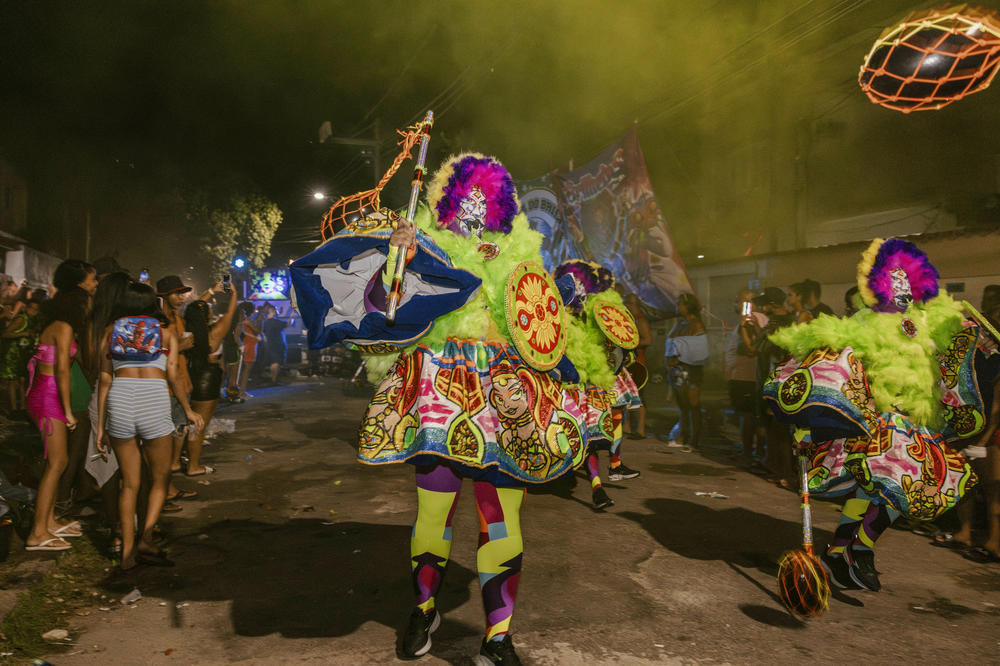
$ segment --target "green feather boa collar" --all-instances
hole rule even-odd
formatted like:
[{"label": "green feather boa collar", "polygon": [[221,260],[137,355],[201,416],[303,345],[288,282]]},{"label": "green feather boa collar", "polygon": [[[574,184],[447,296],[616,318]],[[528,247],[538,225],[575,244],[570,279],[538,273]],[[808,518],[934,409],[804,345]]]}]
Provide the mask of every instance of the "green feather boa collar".
[{"label": "green feather boa collar", "polygon": [[[914,304],[904,313],[877,313],[865,308],[848,319],[844,319],[823,315],[807,323],[784,328],[771,336],[772,341],[799,359],[805,358],[814,349],[828,347],[837,350],[850,346],[864,366],[877,408],[884,412],[904,412],[915,423],[938,429],[944,422],[942,405],[938,354],[946,350],[953,336],[961,330],[964,318],[960,305],[947,295],[943,294],[922,304]],[[905,316],[916,325],[916,333],[912,338],[903,333],[902,322]]]}]

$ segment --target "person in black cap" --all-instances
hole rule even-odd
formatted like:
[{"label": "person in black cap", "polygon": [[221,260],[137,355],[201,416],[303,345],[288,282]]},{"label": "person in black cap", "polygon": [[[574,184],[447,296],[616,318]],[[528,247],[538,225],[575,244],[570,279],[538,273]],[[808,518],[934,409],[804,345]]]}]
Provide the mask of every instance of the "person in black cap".
[{"label": "person in black cap", "polygon": [[97,282],[99,282],[105,277],[113,273],[121,271],[121,267],[115,258],[110,256],[107,256],[96,259],[93,265],[96,271]]},{"label": "person in black cap", "polygon": [[[186,331],[184,320],[180,313],[180,309],[187,299],[192,287],[185,285],[178,275],[167,275],[156,282],[156,291],[163,304],[162,309],[169,322],[168,329],[172,331],[180,342],[179,351],[183,352],[193,347],[193,336]],[[172,472],[181,471],[180,458],[186,437],[187,419],[178,399],[171,391],[171,412],[175,428],[172,438]],[[171,481],[167,496],[168,502],[173,505],[166,511],[170,512],[181,510],[172,500],[192,498],[198,494],[193,491],[182,491],[176,488]],[[189,396],[193,387],[186,362],[178,363],[179,382]]]}]

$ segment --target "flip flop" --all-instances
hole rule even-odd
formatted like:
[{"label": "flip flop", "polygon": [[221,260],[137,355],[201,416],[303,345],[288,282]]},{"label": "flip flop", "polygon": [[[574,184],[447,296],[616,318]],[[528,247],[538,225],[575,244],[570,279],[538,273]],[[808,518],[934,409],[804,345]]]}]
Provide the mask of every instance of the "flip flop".
[{"label": "flip flop", "polygon": [[216,470],[212,466],[204,465],[204,471],[192,474],[186,472],[185,475],[189,477],[196,477],[214,473]]},{"label": "flip flop", "polygon": [[183,507],[175,503],[166,500],[161,509],[161,513],[174,513],[182,511]]},{"label": "flip flop", "polygon": [[65,525],[55,530],[50,530],[49,533],[53,536],[59,538],[78,538],[83,536],[82,530],[81,532],[78,527],[74,528],[74,525],[79,525],[79,523],[70,523],[72,524]]},{"label": "flip flop", "polygon": [[166,500],[168,502],[174,502],[180,500],[192,499],[198,496],[198,491],[192,491],[178,490],[178,492],[172,496],[167,497]]},{"label": "flip flop", "polygon": [[962,554],[962,556],[971,561],[982,564],[991,563],[1000,563],[1000,555],[996,554],[984,547],[979,546],[967,548]]},{"label": "flip flop", "polygon": [[[42,542],[36,545],[25,545],[25,551],[63,551],[71,549],[71,545],[63,539],[59,537],[53,537]],[[58,542],[61,541],[66,544],[63,546],[57,546],[49,545],[54,542]]]}]

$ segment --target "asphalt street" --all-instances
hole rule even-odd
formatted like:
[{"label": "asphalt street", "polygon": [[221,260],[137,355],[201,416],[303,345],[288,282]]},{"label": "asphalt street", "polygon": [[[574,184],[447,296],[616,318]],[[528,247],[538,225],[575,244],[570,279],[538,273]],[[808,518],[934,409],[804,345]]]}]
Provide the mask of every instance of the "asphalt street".
[{"label": "asphalt street", "polygon": [[[616,505],[600,513],[590,507],[590,487],[583,475],[528,494],[522,515],[526,555],[512,628],[515,645],[526,664],[767,664],[915,661],[926,663],[1000,663],[1000,565],[977,565],[908,531],[890,530],[879,543],[877,563],[884,588],[881,593],[837,593],[825,615],[805,622],[787,614],[776,595],[775,574],[781,552],[796,547],[802,538],[798,497],[730,463],[727,444],[716,439],[706,452],[682,452],[654,439],[625,442],[624,462],[642,472],[641,478],[605,485]],[[129,579],[108,582],[105,589],[122,596],[135,585],[144,597],[133,605],[110,604],[77,618],[81,633],[75,653],[52,656],[55,664],[187,664],[246,663],[385,664],[395,661],[394,646],[412,606],[408,547],[415,506],[414,473],[409,465],[369,468],[355,462],[356,431],[366,400],[344,396],[339,381],[313,379],[257,391],[253,401],[220,410],[220,417],[236,420],[235,432],[215,438],[202,457],[218,471],[200,481],[180,478],[178,485],[201,493],[179,513],[164,519],[175,568],[144,568]],[[469,486],[455,518],[453,556],[437,603],[445,618],[424,664],[465,664],[478,650],[484,623],[474,564],[478,524]],[[830,538],[838,516],[836,504],[819,502],[813,511],[818,544]]]}]

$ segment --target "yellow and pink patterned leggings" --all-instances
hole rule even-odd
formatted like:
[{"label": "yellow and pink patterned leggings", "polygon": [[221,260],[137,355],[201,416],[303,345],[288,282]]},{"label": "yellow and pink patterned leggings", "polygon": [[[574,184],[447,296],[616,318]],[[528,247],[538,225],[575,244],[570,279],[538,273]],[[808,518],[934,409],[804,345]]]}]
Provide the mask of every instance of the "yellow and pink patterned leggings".
[{"label": "yellow and pink patterned leggings", "polygon": [[873,550],[876,541],[901,514],[883,500],[872,497],[858,490],[855,497],[846,500],[839,523],[834,533],[834,537],[827,551],[831,555],[842,554],[846,549],[859,550]]},{"label": "yellow and pink patterned leggings", "polygon": [[[523,546],[519,517],[520,510],[526,491],[522,488],[499,488],[488,482],[475,481],[474,492],[480,523],[477,565],[486,619],[486,639],[502,640],[509,630],[521,568]],[[448,463],[442,462],[417,469],[418,512],[411,539],[412,578],[418,607],[429,613],[435,607],[435,600],[450,554],[452,539],[452,521],[459,497],[463,478]]]}]

